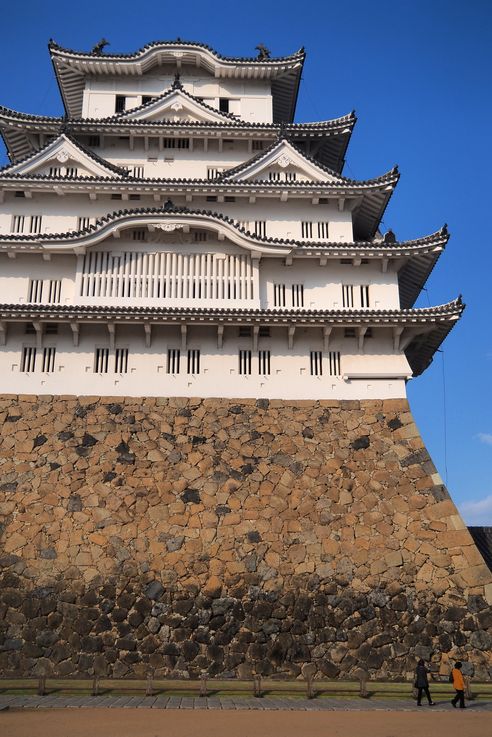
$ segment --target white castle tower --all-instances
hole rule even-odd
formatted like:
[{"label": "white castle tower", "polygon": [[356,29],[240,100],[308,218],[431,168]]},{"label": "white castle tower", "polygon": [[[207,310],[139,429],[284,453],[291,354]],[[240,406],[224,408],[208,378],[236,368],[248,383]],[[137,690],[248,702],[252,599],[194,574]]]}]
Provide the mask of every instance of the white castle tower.
[{"label": "white castle tower", "polygon": [[65,108],[64,117],[35,116],[0,107],[0,128],[12,163],[0,171],[0,364],[2,393],[305,399],[379,399],[404,397],[406,381],[422,372],[464,308],[460,300],[429,309],[414,309],[415,300],[448,240],[447,228],[417,240],[398,243],[391,231],[382,236],[378,225],[399,178],[397,169],[369,181],[353,181],[341,173],[356,115],[314,123],[293,122],[305,51],[274,59],[262,45],[256,58],[226,58],[203,44],[179,41],[151,43],[133,54],[104,53],[102,42],[90,53],[67,50],[52,42],[48,45]]}]

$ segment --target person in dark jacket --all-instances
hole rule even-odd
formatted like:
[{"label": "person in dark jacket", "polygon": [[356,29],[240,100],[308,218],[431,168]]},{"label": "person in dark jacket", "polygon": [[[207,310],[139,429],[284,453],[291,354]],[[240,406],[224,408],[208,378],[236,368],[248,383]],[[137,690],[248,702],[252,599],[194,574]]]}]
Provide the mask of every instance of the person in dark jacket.
[{"label": "person in dark jacket", "polygon": [[415,686],[418,690],[417,705],[421,706],[422,693],[425,692],[428,700],[428,704],[432,706],[434,703],[432,700],[430,693],[428,679],[428,674],[429,672],[425,666],[424,659],[419,659],[416,669]]}]

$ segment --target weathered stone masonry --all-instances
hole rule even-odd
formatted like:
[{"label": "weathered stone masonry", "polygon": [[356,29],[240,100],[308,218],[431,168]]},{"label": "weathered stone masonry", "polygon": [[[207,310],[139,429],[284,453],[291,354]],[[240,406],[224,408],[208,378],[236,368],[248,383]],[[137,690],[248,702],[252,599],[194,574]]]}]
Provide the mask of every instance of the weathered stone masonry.
[{"label": "weathered stone masonry", "polygon": [[0,673],[144,675],[151,666],[159,674],[198,676],[202,672],[246,676],[253,672],[298,677],[304,663],[315,662],[319,676],[351,675],[361,666],[382,677],[409,673],[417,656],[429,656],[445,670],[448,660],[458,655],[482,679],[492,676],[492,578],[427,454],[405,400],[292,402],[260,400],[98,398],[94,397],[4,396],[0,401],[0,512],[2,516]]}]

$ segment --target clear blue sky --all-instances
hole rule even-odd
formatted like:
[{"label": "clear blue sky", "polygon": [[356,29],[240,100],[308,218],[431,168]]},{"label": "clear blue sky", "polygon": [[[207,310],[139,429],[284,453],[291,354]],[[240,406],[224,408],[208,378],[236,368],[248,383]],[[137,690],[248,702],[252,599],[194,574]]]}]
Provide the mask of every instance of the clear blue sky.
[{"label": "clear blue sky", "polygon": [[[130,52],[152,40],[181,38],[205,42],[225,55],[254,55],[257,42],[264,42],[275,55],[288,54],[304,45],[308,53],[297,111],[297,121],[328,119],[356,109],[359,118],[349,149],[345,174],[357,178],[373,177],[399,164],[402,177],[385,216],[384,226],[393,228],[399,238],[414,238],[434,231],[447,221],[452,237],[423,294],[420,304],[441,304],[462,293],[467,306],[464,317],[443,346],[446,400],[444,404],[443,361],[439,353],[425,374],[409,384],[409,397],[416,419],[435,462],[469,524],[492,524],[492,336],[490,313],[492,254],[490,215],[491,144],[492,6],[490,0],[376,0],[281,2],[268,0],[189,2],[108,0],[74,3],[58,0],[23,0],[4,9],[0,65],[0,104],[27,112],[58,115],[63,111],[46,46],[49,38],[74,49],[87,50],[103,36],[112,43],[107,51]],[[7,160],[2,147],[0,165]]]}]

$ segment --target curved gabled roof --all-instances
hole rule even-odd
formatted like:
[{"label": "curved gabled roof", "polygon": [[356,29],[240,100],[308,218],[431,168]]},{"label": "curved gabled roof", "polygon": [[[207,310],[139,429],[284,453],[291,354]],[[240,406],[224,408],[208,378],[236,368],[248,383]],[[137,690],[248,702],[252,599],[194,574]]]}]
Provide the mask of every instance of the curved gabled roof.
[{"label": "curved gabled roof", "polygon": [[291,55],[277,58],[253,57],[229,57],[223,56],[205,44],[183,41],[179,39],[175,41],[155,41],[130,54],[80,52],[64,48],[51,40],[48,47],[66,110],[70,116],[79,116],[82,111],[82,97],[87,75],[142,75],[156,66],[166,65],[174,67],[184,65],[200,66],[216,77],[223,78],[255,78],[272,80],[273,116],[275,121],[289,121],[293,119],[302,69],[306,53],[303,48]]},{"label": "curved gabled roof", "polygon": [[[26,178],[33,178],[31,173],[24,173],[17,171],[22,167],[35,162],[37,159],[42,160],[43,156],[56,148],[59,144],[68,143],[77,152],[91,160],[98,165],[98,168],[105,172],[112,172],[121,177],[125,177],[129,174],[126,169],[115,165],[99,156],[90,149],[80,143],[66,132],[63,132],[54,139],[49,141],[39,149],[17,161],[0,169],[0,177],[11,176],[21,179]],[[38,175],[39,178],[46,178],[46,175]],[[50,177],[53,179],[61,179],[58,177]],[[78,177],[71,177],[72,181]]]}]

